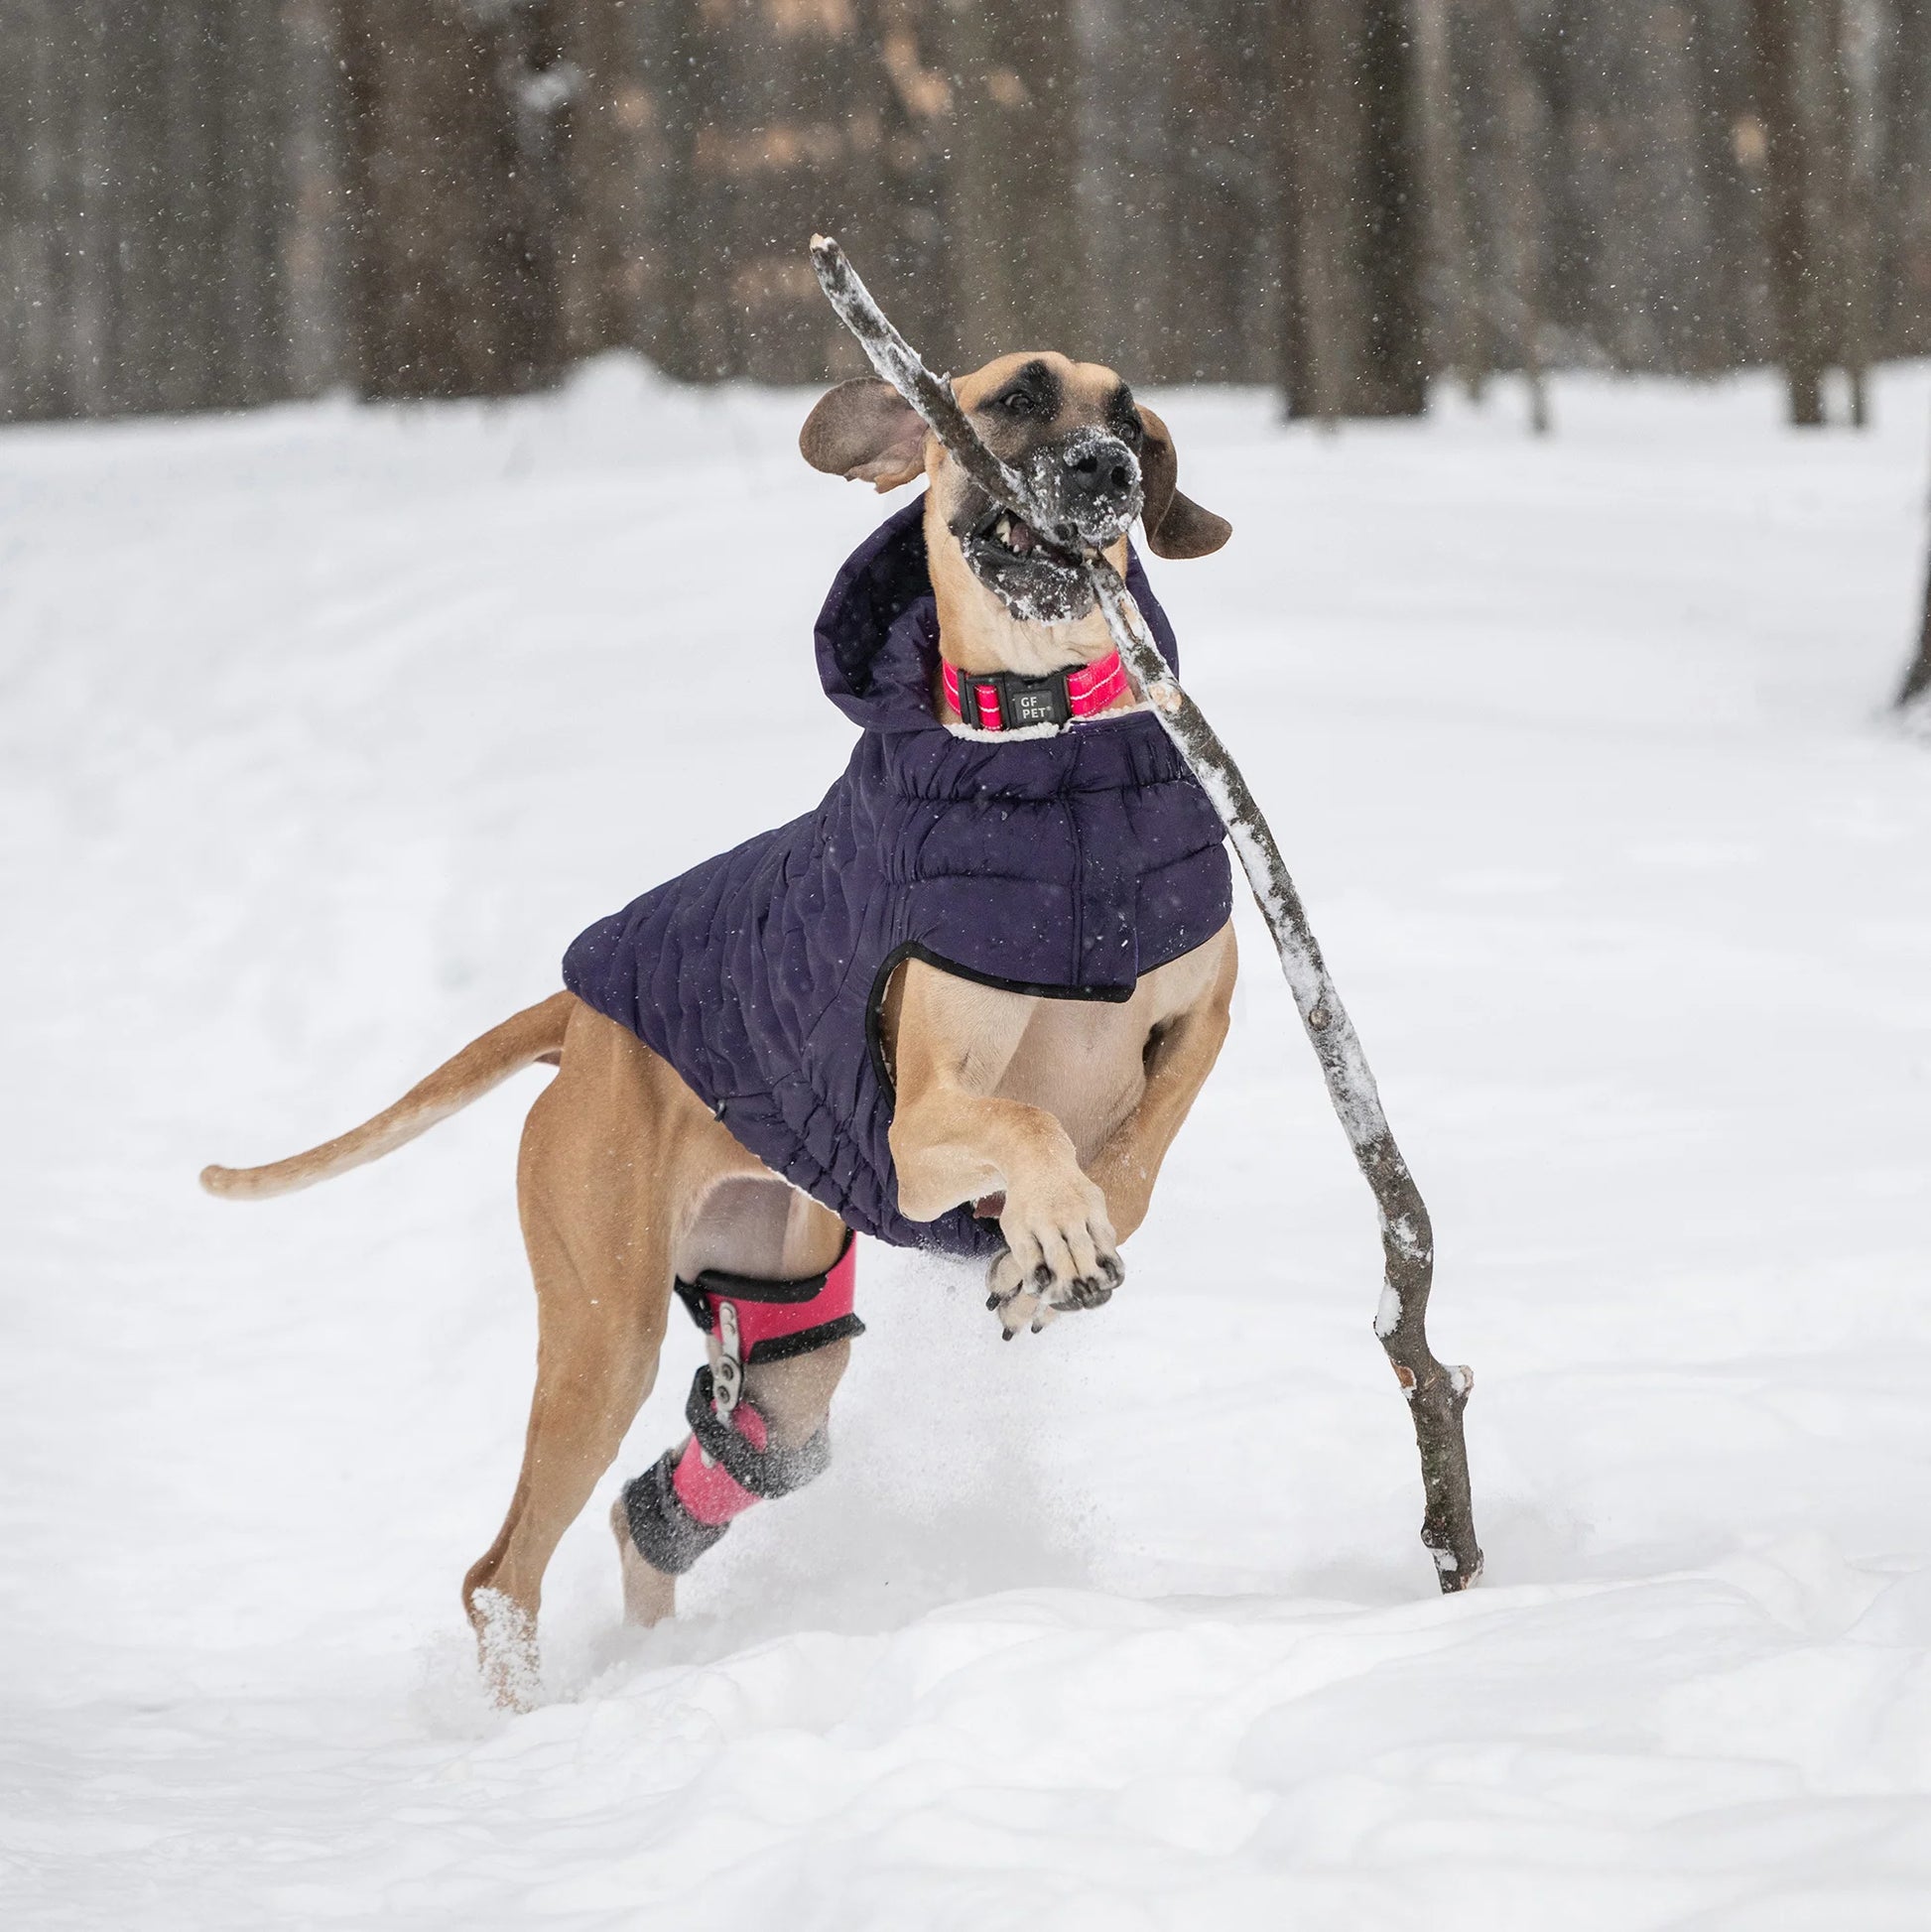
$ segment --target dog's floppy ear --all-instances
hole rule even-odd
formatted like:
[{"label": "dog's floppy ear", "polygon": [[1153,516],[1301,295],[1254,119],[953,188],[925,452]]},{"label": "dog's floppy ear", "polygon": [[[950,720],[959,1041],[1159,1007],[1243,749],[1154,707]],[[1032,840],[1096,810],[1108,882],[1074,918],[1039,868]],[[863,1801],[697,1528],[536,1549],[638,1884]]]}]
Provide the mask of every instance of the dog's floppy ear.
[{"label": "dog's floppy ear", "polygon": [[1230,539],[1231,524],[1186,497],[1177,487],[1177,455],[1171,435],[1161,418],[1142,404],[1137,408],[1144,434],[1141,457],[1144,494],[1143,521],[1149,546],[1156,556],[1169,559],[1191,559],[1215,553]]},{"label": "dog's floppy ear", "polygon": [[926,429],[920,418],[890,385],[874,378],[857,378],[833,387],[815,406],[799,434],[800,451],[812,467],[849,479],[871,481],[881,493],[912,481],[923,472]]}]

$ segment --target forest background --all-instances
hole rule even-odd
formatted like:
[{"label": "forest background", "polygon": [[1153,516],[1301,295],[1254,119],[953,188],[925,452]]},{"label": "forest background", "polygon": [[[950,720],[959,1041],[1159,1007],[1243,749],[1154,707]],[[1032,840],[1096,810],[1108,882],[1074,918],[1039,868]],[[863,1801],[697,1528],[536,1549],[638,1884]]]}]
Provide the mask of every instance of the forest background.
[{"label": "forest background", "polygon": [[913,337],[948,365],[1020,343],[1099,352],[1141,381],[1276,382],[1296,415],[1418,413],[1429,375],[1578,365],[1702,376],[1771,360],[1790,367],[1798,415],[1815,414],[1817,372],[1931,350],[1931,0],[10,0],[0,36],[0,415],[17,419],[239,406],[348,386],[375,397],[528,390],[604,347],[634,347],[680,378],[801,382],[855,370],[855,351],[820,299],[801,246],[813,228],[835,230]]},{"label": "forest background", "polygon": [[[1546,370],[1581,367],[1701,377],[1775,363],[1796,424],[1863,423],[1872,362],[1931,352],[1931,0],[11,0],[0,25],[0,421],[231,408],[345,389],[373,400],[506,394],[542,389],[596,352],[633,348],[679,380],[802,383],[860,372],[858,352],[822,301],[802,246],[814,229],[836,232],[896,320],[939,367],[968,367],[1008,347],[1057,345],[1116,365],[1134,381],[1273,384],[1290,418],[1418,416],[1439,377],[1478,391],[1497,371],[1526,376],[1529,422],[1547,427]],[[1931,603],[1905,697],[1931,688]]]}]

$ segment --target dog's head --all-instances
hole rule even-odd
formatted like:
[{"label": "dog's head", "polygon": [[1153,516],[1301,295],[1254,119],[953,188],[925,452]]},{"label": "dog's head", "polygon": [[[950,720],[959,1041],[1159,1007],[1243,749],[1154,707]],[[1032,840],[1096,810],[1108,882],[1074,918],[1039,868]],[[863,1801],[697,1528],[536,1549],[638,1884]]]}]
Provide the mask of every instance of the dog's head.
[{"label": "dog's head", "polygon": [[[1230,536],[1230,525],[1179,492],[1174,442],[1161,418],[1135,401],[1126,383],[1111,369],[1046,352],[1009,354],[953,383],[956,398],[988,448],[1027,479],[1034,493],[1091,546],[1116,551],[1133,519],[1143,517],[1149,547],[1161,558],[1192,558],[1216,552]],[[927,516],[928,542],[951,548],[971,580],[1021,625],[1065,624],[1088,615],[1093,601],[1076,558],[1004,511],[971,480],[893,388],[875,378],[842,383],[820,400],[801,431],[800,450],[814,467],[889,490],[928,474],[933,500]],[[951,560],[933,555],[933,574],[943,598]]]}]

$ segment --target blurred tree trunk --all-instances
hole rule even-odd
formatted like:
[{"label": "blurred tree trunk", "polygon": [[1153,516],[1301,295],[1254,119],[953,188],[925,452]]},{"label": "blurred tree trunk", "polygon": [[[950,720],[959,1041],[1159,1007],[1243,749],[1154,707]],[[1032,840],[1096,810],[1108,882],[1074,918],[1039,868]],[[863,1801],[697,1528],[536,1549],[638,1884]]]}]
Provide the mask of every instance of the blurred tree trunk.
[{"label": "blurred tree trunk", "polygon": [[1712,0],[1694,0],[1685,8],[1688,28],[1687,63],[1693,81],[1698,184],[1703,217],[1703,257],[1693,318],[1694,371],[1705,374],[1735,368],[1753,357],[1757,336],[1752,307],[1754,265],[1763,253],[1756,232],[1756,213],[1747,172],[1761,160],[1756,143],[1760,126],[1751,113],[1745,56],[1713,13]]},{"label": "blurred tree trunk", "polygon": [[1480,396],[1485,371],[1484,335],[1479,298],[1480,276],[1471,233],[1465,133],[1449,24],[1450,0],[1414,0],[1414,22],[1422,202],[1426,210],[1426,287],[1435,327],[1430,349],[1431,368],[1457,376],[1473,400]]},{"label": "blurred tree trunk", "polygon": [[697,381],[718,376],[718,344],[705,313],[706,262],[702,239],[702,186],[698,164],[699,131],[708,121],[715,64],[702,20],[702,0],[657,0],[643,56],[644,73],[661,133],[663,159],[655,213],[656,301],[654,321],[645,333],[657,365],[678,380]]},{"label": "blurred tree trunk", "polygon": [[1352,9],[1345,0],[1280,0],[1276,8],[1275,76],[1282,130],[1281,248],[1289,309],[1283,321],[1281,377],[1287,416],[1333,422],[1348,414],[1356,372],[1357,323],[1351,298],[1354,293],[1349,242],[1353,219],[1352,183],[1358,169],[1359,127],[1352,88]]},{"label": "blurred tree trunk", "polygon": [[1411,45],[1405,30],[1403,0],[1281,0],[1275,11],[1275,102],[1281,120],[1282,255],[1286,309],[1281,327],[1281,376],[1289,417],[1398,416],[1420,414],[1427,399],[1420,296],[1421,238],[1416,197]]},{"label": "blurred tree trunk", "polygon": [[[1175,146],[1185,141],[1186,95],[1192,81],[1143,30],[1134,0],[1103,0],[1111,44],[1096,78],[1092,124],[1110,168],[1112,193],[1096,210],[1095,231],[1089,236],[1088,273],[1104,290],[1094,321],[1105,347],[1104,356],[1143,382],[1183,381],[1191,357],[1189,296],[1185,266],[1192,249],[1185,186],[1169,162]],[[1136,111],[1122,116],[1117,109],[1122,98],[1134,101]]]},{"label": "blurred tree trunk", "polygon": [[1357,261],[1363,288],[1364,351],[1357,413],[1372,416],[1418,416],[1427,408],[1427,372],[1420,285],[1423,255],[1422,210],[1416,185],[1418,113],[1413,78],[1415,62],[1405,0],[1363,0],[1358,90],[1363,110],[1361,205],[1363,215]]},{"label": "blurred tree trunk", "polygon": [[951,266],[962,359],[967,367],[1009,350],[1050,347],[1077,338],[1081,245],[1075,215],[1079,136],[1072,23],[1063,0],[952,0],[945,18],[945,65],[951,87],[954,118],[948,199]]},{"label": "blurred tree trunk", "polygon": [[1276,327],[1280,305],[1276,190],[1284,172],[1267,137],[1280,128],[1270,89],[1253,81],[1270,64],[1275,10],[1263,0],[1203,0],[1151,10],[1136,0],[1082,0],[1073,10],[1080,29],[1082,280],[1081,329],[1093,352],[1142,382],[1268,381],[1276,374]]},{"label": "blurred tree trunk", "polygon": [[341,0],[339,43],[347,89],[345,138],[353,218],[349,270],[350,366],[365,397],[503,395],[545,386],[560,373],[565,343],[558,253],[569,201],[564,155],[574,74],[562,59],[555,0],[444,10],[409,0]]},{"label": "blurred tree trunk", "polygon": [[1923,604],[1917,654],[1906,676],[1898,698],[1899,708],[1910,708],[1931,697],[1931,571],[1927,571],[1927,579]]},{"label": "blurred tree trunk", "polygon": [[[880,53],[885,14],[876,0],[842,0],[837,27],[821,43],[808,96],[826,124],[842,130],[837,161],[805,187],[811,219],[797,224],[781,220],[773,235],[774,251],[790,265],[812,229],[845,235],[871,267],[875,285],[900,296],[909,270],[895,206],[898,192],[894,147],[888,136],[894,94]],[[801,269],[793,265],[788,272],[798,277],[799,301],[815,327],[801,333],[805,342],[817,338],[817,366],[852,376],[870,372],[860,349],[828,307],[812,275],[810,288]],[[1073,63],[1069,49],[1066,64],[1067,82],[1055,107],[1065,117],[1076,113],[1076,90],[1071,81]],[[1070,163],[1065,186],[1072,223],[1073,174]],[[909,318],[913,312],[900,301],[896,312]],[[1077,156],[1077,133],[1069,142],[1069,154]]]},{"label": "blurred tree trunk", "polygon": [[287,393],[288,325],[283,240],[289,214],[282,153],[288,116],[288,28],[281,7],[264,8],[254,0],[226,0],[222,6],[203,5],[200,19],[211,26],[211,108],[216,130],[209,168],[219,267],[209,279],[217,291],[214,319],[221,368],[211,400],[233,407],[255,406]]},{"label": "blurred tree trunk", "polygon": [[105,123],[97,135],[94,289],[100,302],[95,407],[104,413],[184,409],[224,400],[217,383],[235,355],[232,320],[213,299],[222,236],[209,138],[222,113],[221,34],[190,15],[180,0],[153,0],[152,31],[113,39],[94,52]]},{"label": "blurred tree trunk", "polygon": [[1502,183],[1504,280],[1511,337],[1529,390],[1531,429],[1544,435],[1550,426],[1541,342],[1543,321],[1541,253],[1545,216],[1537,180],[1537,145],[1541,117],[1535,81],[1527,61],[1516,0],[1491,0],[1490,13],[1501,112],[1500,158]]},{"label": "blurred tree trunk", "polygon": [[287,118],[282,160],[286,216],[280,241],[288,352],[287,385],[297,395],[315,395],[342,377],[340,293],[342,276],[339,73],[333,0],[286,0],[284,14],[288,35]]},{"label": "blurred tree trunk", "polygon": [[1829,187],[1833,207],[1832,229],[1837,259],[1837,359],[1848,377],[1853,427],[1868,426],[1867,375],[1871,352],[1874,255],[1873,208],[1874,201],[1876,51],[1868,10],[1852,0],[1832,0],[1826,11],[1830,148]]},{"label": "blurred tree trunk", "polygon": [[624,7],[609,0],[565,0],[558,29],[565,83],[570,90],[568,139],[562,145],[565,172],[563,219],[557,241],[562,356],[573,362],[631,341],[633,334],[624,279],[624,250],[634,187],[626,162],[625,105],[630,75]]},{"label": "blurred tree trunk", "polygon": [[[1167,380],[1174,337],[1175,248],[1184,241],[1178,195],[1164,164],[1176,117],[1174,67],[1151,49],[1132,0],[1080,0],[1074,12],[1081,29],[1081,170],[1077,191],[1084,235],[1085,328],[1107,360],[1142,385]],[[1132,101],[1134,112],[1121,113],[1122,101]]]},{"label": "blurred tree trunk", "polygon": [[280,9],[265,10],[247,0],[154,0],[155,32],[122,39],[112,52],[112,92],[121,107],[121,143],[136,129],[153,150],[119,155],[111,203],[118,239],[114,362],[121,406],[135,408],[245,407],[287,394],[288,329],[283,240],[289,214],[283,153],[289,64],[287,26]]},{"label": "blurred tree trunk", "polygon": [[1273,181],[1251,138],[1254,107],[1250,77],[1270,58],[1268,10],[1250,0],[1194,0],[1188,7],[1166,9],[1171,28],[1159,37],[1144,34],[1144,15],[1135,18],[1139,74],[1131,97],[1145,118],[1150,150],[1140,168],[1145,209],[1130,236],[1126,270],[1160,305],[1157,367],[1161,380],[1206,382],[1253,379],[1252,338],[1271,322],[1271,305],[1261,299],[1273,266],[1266,230]]},{"label": "blurred tree trunk", "polygon": [[1817,245],[1808,204],[1818,167],[1803,101],[1801,23],[1796,12],[1801,0],[1749,0],[1748,23],[1755,98],[1766,141],[1768,206],[1765,227],[1778,335],[1778,357],[1785,370],[1792,424],[1817,427],[1824,422],[1822,388],[1826,351]]},{"label": "blurred tree trunk", "polygon": [[1889,354],[1921,354],[1931,349],[1931,0],[1894,0],[1882,135],[1880,221],[1886,244],[1883,346]]},{"label": "blurred tree trunk", "polygon": [[1906,673],[1897,698],[1899,708],[1910,708],[1922,706],[1931,716],[1931,560],[1927,560],[1924,587],[1920,613],[1920,627],[1915,656]]},{"label": "blurred tree trunk", "polygon": [[114,352],[111,271],[119,254],[110,225],[114,175],[112,141],[121,126],[109,90],[111,34],[104,0],[86,0],[74,9],[74,32],[66,64],[70,88],[72,181],[66,221],[56,230],[57,250],[65,257],[67,377],[75,412],[88,415],[116,414],[128,407]]},{"label": "blurred tree trunk", "polygon": [[947,169],[946,138],[953,95],[941,67],[940,30],[931,0],[862,0],[860,59],[876,59],[883,160],[881,204],[877,211],[889,287],[897,288],[906,328],[935,366],[953,368],[958,359],[944,221]]},{"label": "blurred tree trunk", "polygon": [[46,38],[41,0],[20,0],[0,15],[0,125],[10,129],[9,139],[0,143],[0,295],[11,294],[11,300],[0,300],[0,421],[30,414],[45,364],[36,325],[45,313],[49,280],[42,242],[46,229],[41,207],[40,164],[47,145],[45,90],[35,88],[37,59]]}]

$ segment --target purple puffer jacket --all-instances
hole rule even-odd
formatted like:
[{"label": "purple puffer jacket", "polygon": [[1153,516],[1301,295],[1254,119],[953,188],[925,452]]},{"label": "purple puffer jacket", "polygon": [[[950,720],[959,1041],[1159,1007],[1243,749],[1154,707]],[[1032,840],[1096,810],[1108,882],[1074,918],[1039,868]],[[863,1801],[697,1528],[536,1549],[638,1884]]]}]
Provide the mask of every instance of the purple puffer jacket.
[{"label": "purple puffer jacket", "polygon": [[[878,1016],[891,969],[913,956],[969,979],[1045,996],[1125,1000],[1140,975],[1211,939],[1230,914],[1230,876],[1218,816],[1153,718],[1144,712],[1070,725],[1052,737],[968,740],[933,716],[938,623],[927,569],[921,498],[890,518],[842,566],[817,623],[817,657],[827,695],[863,729],[845,772],[815,810],[662,885],[580,935],[564,959],[566,986],[661,1054],[750,1152],[859,1230],[894,1244],[984,1256],[1001,1246],[997,1225],[962,1206],[926,1224],[900,1214],[888,1140],[894,1095],[878,1044]],[[1178,668],[1174,636],[1134,558],[1126,579],[1166,658]]]}]

